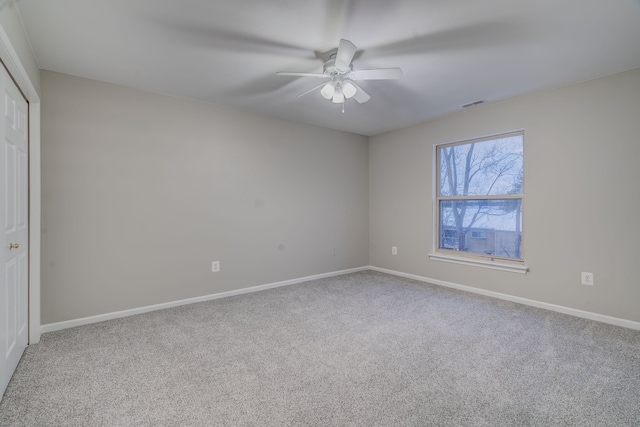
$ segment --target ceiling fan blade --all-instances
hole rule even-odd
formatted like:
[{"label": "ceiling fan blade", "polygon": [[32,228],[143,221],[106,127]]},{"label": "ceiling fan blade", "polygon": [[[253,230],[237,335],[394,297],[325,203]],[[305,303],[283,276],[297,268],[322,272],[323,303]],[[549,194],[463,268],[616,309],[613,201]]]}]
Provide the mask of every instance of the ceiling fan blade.
[{"label": "ceiling fan blade", "polygon": [[369,94],[365,92],[362,88],[352,81],[351,84],[353,84],[357,90],[353,98],[354,99],[359,103],[364,103],[368,101],[371,98]]},{"label": "ceiling fan blade", "polygon": [[321,73],[312,73],[292,72],[277,72],[276,75],[287,76],[308,77],[310,77],[329,78],[330,77],[326,75]]},{"label": "ceiling fan blade", "polygon": [[298,95],[297,96],[298,98],[310,93],[326,85],[326,83],[323,83],[319,85],[314,87],[313,88]]},{"label": "ceiling fan blade", "polygon": [[336,69],[341,72],[346,72],[351,68],[349,68],[357,49],[355,45],[351,42],[341,38],[336,55],[335,64]]},{"label": "ceiling fan blade", "polygon": [[483,23],[449,28],[444,30],[433,32],[383,45],[367,48],[367,56],[380,57],[395,55],[406,55],[442,52],[466,51],[487,46],[498,46],[508,42],[512,42],[517,39],[522,40],[526,33],[522,30],[522,26],[512,21],[495,20],[497,21],[483,21]]},{"label": "ceiling fan blade", "polygon": [[401,69],[396,67],[396,68],[377,69],[352,71],[349,76],[352,80],[376,80],[395,79],[399,79],[403,73]]},{"label": "ceiling fan blade", "polygon": [[322,27],[322,33],[323,37],[321,39],[323,43],[320,46],[327,49],[335,49],[335,41],[340,39],[340,37],[348,27],[349,18],[351,13],[353,0],[326,0],[320,3],[323,5],[322,15],[324,23]]},{"label": "ceiling fan blade", "polygon": [[311,59],[316,58],[313,49],[260,36],[252,36],[242,29],[226,29],[218,28],[209,24],[200,24],[190,21],[182,20],[174,16],[169,19],[161,18],[154,19],[152,16],[148,18],[153,25],[174,32],[174,41],[188,45],[190,49],[194,46],[209,49],[217,49],[237,53],[249,53],[270,54],[300,58]]}]

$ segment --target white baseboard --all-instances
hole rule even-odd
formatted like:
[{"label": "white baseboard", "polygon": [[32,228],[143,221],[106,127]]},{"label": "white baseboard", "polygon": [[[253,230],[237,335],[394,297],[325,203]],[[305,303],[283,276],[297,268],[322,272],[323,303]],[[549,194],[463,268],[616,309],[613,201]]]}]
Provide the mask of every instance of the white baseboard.
[{"label": "white baseboard", "polygon": [[633,321],[567,307],[538,301],[496,292],[440,280],[392,270],[370,266],[371,270],[416,280],[437,285],[496,298],[535,307],[549,310],[592,320],[636,330],[640,330],[640,322]]},{"label": "white baseboard", "polygon": [[636,330],[640,330],[640,322],[633,321],[571,308],[487,290],[426,277],[373,266],[366,266],[356,268],[326,273],[235,290],[148,306],[60,322],[41,325],[40,333],[45,333],[104,321],[178,306],[201,302],[254,292],[301,283],[313,280],[342,275],[362,271],[371,270],[442,286],[522,304],[601,322]]},{"label": "white baseboard", "polygon": [[45,333],[109,320],[178,306],[201,302],[212,300],[274,288],[307,282],[313,280],[337,276],[361,271],[370,270],[369,266],[362,267],[332,272],[315,275],[294,279],[235,290],[175,301],[131,309],[65,321],[41,325],[40,333]]}]

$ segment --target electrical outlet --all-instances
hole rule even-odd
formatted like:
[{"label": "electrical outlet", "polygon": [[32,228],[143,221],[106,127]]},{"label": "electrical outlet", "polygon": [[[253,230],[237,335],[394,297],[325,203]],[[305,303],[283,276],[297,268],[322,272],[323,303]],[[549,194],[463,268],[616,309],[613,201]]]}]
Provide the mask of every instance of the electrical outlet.
[{"label": "electrical outlet", "polygon": [[220,270],[220,262],[218,261],[213,261],[212,264],[212,272],[219,272]]},{"label": "electrical outlet", "polygon": [[594,274],[590,272],[583,272],[581,273],[582,281],[582,285],[586,285],[593,286],[594,284]]},{"label": "electrical outlet", "polygon": [[393,246],[392,249],[392,255],[397,255],[397,247]]}]

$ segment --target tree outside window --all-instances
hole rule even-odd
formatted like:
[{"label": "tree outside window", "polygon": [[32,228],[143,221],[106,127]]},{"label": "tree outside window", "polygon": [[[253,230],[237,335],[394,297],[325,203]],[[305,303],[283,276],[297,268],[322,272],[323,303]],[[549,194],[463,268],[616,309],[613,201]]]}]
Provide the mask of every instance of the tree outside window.
[{"label": "tree outside window", "polygon": [[496,136],[437,146],[437,208],[438,251],[462,252],[493,259],[497,258],[515,260],[522,260],[522,217],[524,158],[523,144],[524,136],[522,132],[518,132]]}]

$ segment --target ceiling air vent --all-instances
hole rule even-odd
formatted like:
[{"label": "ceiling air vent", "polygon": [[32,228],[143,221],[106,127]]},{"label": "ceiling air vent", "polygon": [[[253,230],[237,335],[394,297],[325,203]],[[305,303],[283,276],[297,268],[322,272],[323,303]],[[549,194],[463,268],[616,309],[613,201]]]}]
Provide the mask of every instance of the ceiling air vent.
[{"label": "ceiling air vent", "polygon": [[485,101],[487,100],[478,100],[461,106],[463,108],[467,108],[479,105],[487,102]]}]

